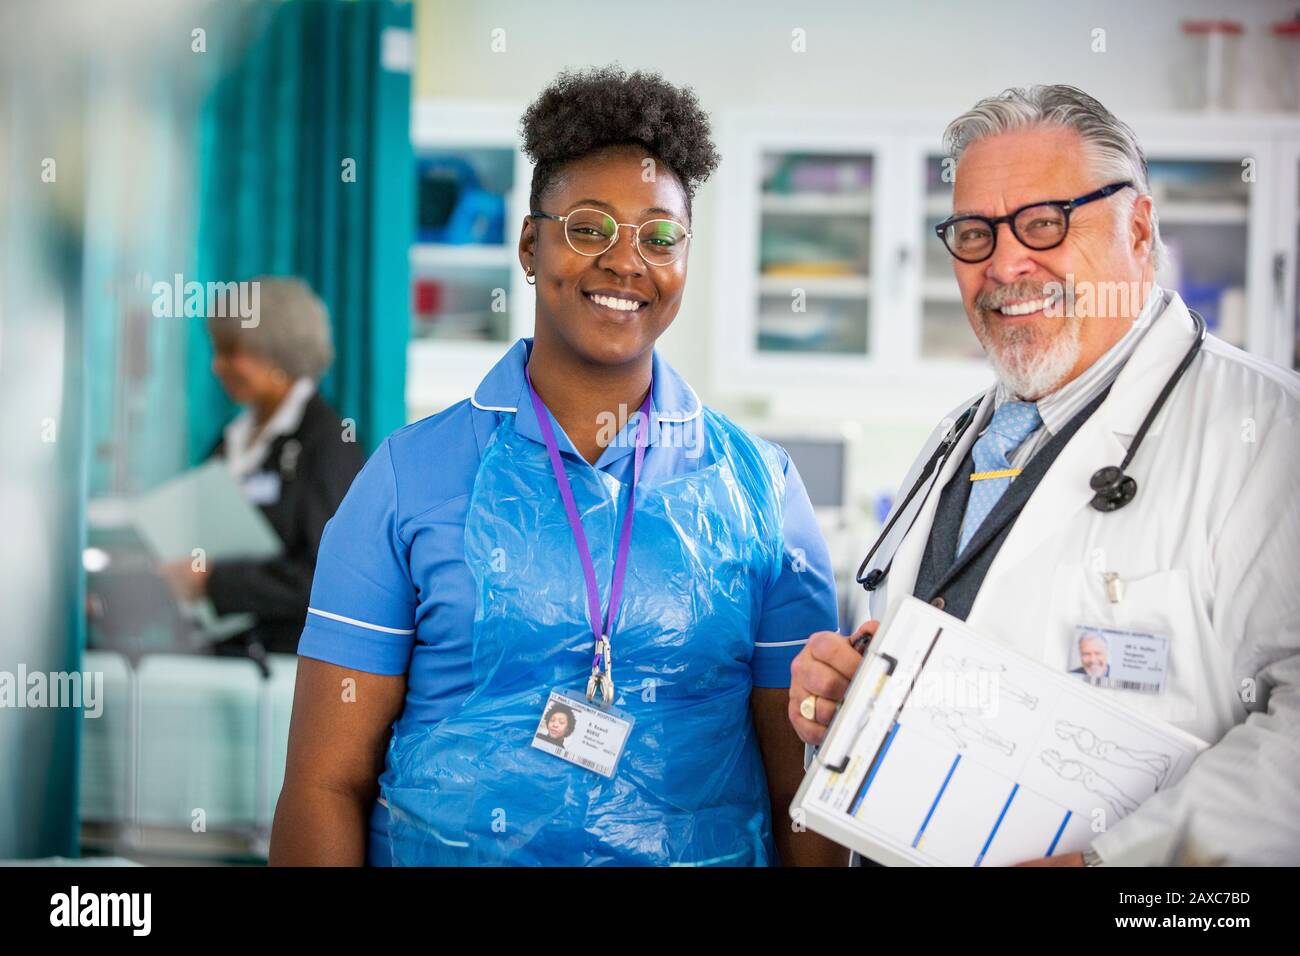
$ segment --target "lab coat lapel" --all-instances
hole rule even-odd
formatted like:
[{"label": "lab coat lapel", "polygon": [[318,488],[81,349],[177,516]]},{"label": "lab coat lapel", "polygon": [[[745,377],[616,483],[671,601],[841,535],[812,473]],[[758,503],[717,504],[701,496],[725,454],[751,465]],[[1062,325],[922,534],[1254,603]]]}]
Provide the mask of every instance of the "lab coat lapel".
[{"label": "lab coat lapel", "polygon": [[[1026,503],[989,569],[988,577],[1018,566],[1041,542],[1056,534],[1088,507],[1093,495],[1089,479],[1101,467],[1120,464],[1138,428],[1195,337],[1192,321],[1181,299],[1175,294],[1116,378],[1105,401],[1081,427],[1058,456]],[[1169,412],[1168,403],[1147,433],[1148,439],[1160,433]],[[977,597],[972,616],[980,603]]]},{"label": "lab coat lapel", "polygon": [[888,594],[886,603],[887,613],[891,613],[905,598],[912,595],[943,489],[958,469],[967,452],[989,420],[996,387],[988,389],[981,400],[973,422],[969,425],[948,457],[913,524],[910,532],[906,534],[894,555],[887,579]]}]

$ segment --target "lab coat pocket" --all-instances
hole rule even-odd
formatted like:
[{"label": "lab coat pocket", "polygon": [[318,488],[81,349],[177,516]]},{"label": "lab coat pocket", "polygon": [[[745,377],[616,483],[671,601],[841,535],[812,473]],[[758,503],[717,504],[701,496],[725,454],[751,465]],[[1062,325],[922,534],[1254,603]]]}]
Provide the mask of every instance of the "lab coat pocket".
[{"label": "lab coat pocket", "polygon": [[1053,578],[1043,659],[1052,668],[1065,673],[1071,668],[1073,644],[1078,640],[1076,628],[1081,625],[1160,635],[1169,640],[1163,691],[1152,693],[1112,688],[1098,688],[1098,692],[1108,694],[1117,702],[1147,716],[1181,725],[1191,725],[1197,716],[1196,689],[1199,683],[1197,672],[1201,655],[1193,613],[1188,572],[1178,568],[1132,577],[1121,575],[1117,602],[1112,600],[1102,573],[1088,565],[1077,563],[1058,565]]}]

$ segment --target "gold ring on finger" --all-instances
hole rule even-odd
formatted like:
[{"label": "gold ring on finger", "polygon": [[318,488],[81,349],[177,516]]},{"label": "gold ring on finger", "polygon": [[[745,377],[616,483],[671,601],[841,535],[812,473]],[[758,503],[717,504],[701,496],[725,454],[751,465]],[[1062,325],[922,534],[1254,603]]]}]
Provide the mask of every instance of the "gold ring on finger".
[{"label": "gold ring on finger", "polygon": [[816,717],[817,694],[808,694],[800,703],[800,713],[806,720],[815,721]]}]

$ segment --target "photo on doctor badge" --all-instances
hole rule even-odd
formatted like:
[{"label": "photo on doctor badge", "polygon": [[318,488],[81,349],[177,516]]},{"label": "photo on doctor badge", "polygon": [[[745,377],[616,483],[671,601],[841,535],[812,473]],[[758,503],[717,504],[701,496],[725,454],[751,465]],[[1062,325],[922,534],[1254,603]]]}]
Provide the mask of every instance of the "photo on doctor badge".
[{"label": "photo on doctor badge", "polygon": [[595,706],[557,689],[551,692],[532,742],[533,747],[607,777],[613,777],[635,719],[632,715],[611,707]]},{"label": "photo on doctor badge", "polygon": [[1067,670],[1093,686],[1157,694],[1163,691],[1167,669],[1169,642],[1168,635],[1088,625],[1076,625]]}]

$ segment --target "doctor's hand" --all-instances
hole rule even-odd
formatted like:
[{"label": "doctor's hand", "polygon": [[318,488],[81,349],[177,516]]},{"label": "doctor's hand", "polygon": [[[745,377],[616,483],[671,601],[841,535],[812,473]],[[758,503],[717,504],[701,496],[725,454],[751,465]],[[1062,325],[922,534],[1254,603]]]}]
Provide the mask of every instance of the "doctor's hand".
[{"label": "doctor's hand", "polygon": [[[854,648],[853,642],[874,636],[880,621],[866,621],[851,637],[828,631],[814,633],[792,663],[788,710],[788,716],[799,738],[809,744],[820,745],[840,702],[844,697],[850,682],[863,659],[862,652]],[[804,715],[805,702],[811,694],[815,699],[810,703],[813,720]]]}]

